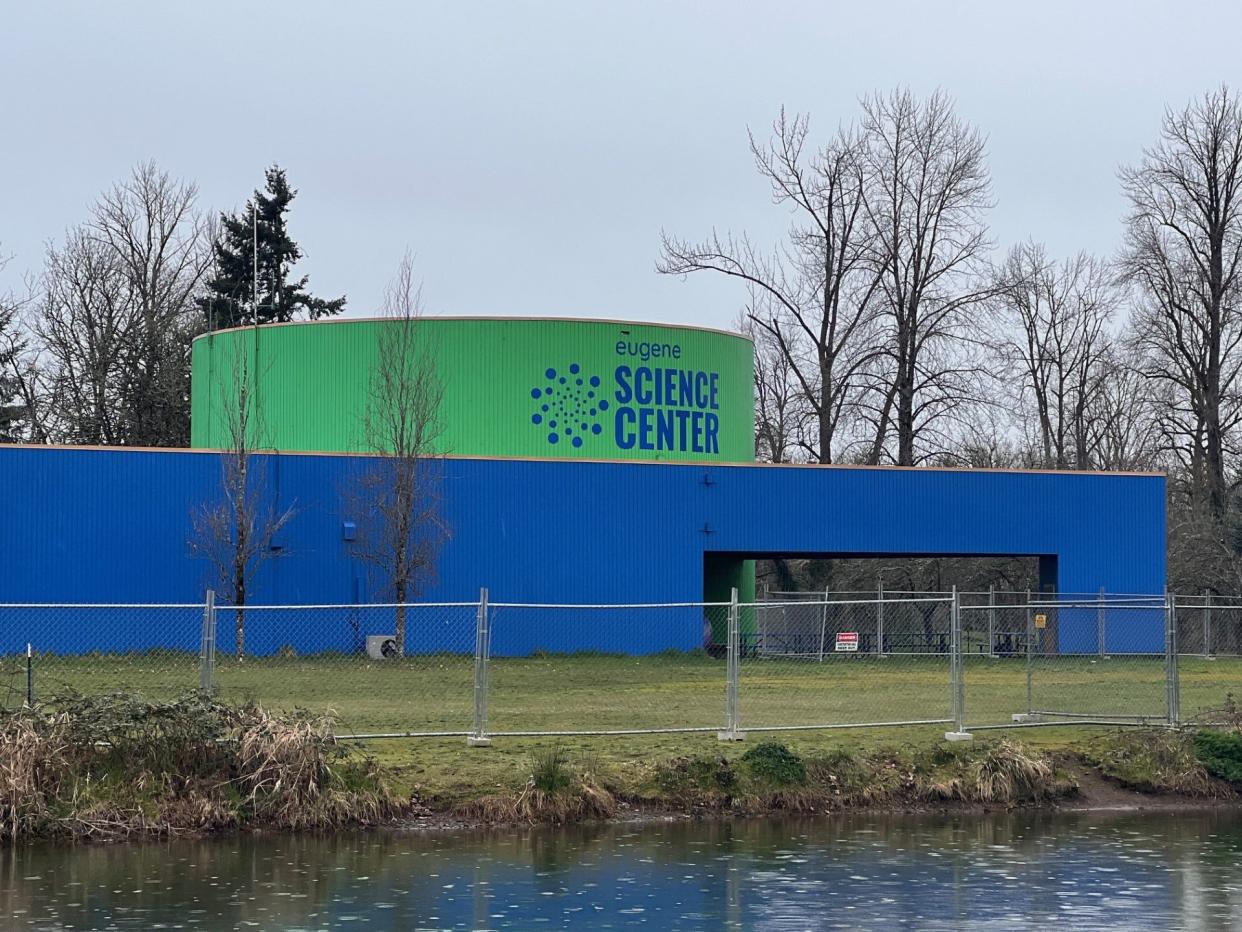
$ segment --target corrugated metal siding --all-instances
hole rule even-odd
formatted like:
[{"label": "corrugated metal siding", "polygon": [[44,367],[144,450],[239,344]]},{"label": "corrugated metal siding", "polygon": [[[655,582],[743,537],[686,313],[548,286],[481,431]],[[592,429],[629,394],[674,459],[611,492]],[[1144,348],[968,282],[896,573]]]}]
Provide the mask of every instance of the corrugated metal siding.
[{"label": "corrugated metal siding", "polygon": [[[704,554],[997,554],[1055,556],[1061,591],[1161,593],[1165,579],[1165,483],[1162,477],[987,472],[450,459],[444,463],[444,514],[452,533],[425,599],[472,600],[487,585],[493,601],[601,602],[701,600]],[[0,473],[14,490],[0,534],[0,601],[182,601],[199,599],[209,580],[206,565],[190,557],[191,508],[219,496],[220,471],[216,456],[207,453],[0,447]],[[299,509],[281,542],[287,555],[267,562],[254,583],[251,602],[321,603],[377,600],[381,594],[341,538],[341,492],[367,461],[359,457],[287,455],[267,458],[267,489]],[[698,643],[699,630],[669,634],[655,629],[634,632],[632,650]],[[0,631],[0,650],[13,651],[32,636],[28,631]],[[552,649],[573,646],[539,637],[537,646]],[[82,647],[98,647],[95,633],[83,632]]]}]

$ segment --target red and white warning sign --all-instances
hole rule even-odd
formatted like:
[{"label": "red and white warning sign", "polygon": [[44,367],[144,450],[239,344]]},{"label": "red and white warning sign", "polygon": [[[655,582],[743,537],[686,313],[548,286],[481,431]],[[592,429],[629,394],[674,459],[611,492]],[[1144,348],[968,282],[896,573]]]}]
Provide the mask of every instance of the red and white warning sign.
[{"label": "red and white warning sign", "polygon": [[836,634],[835,647],[836,652],[857,652],[859,644],[859,637],[858,632],[839,632]]}]

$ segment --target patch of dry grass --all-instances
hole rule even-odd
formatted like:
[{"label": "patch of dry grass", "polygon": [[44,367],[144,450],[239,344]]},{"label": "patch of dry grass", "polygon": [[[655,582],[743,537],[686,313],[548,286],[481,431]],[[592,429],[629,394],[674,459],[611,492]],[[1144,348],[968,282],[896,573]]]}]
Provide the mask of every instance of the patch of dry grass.
[{"label": "patch of dry grass", "polygon": [[129,696],[64,699],[55,709],[23,709],[0,716],[0,828],[7,843],[38,836],[109,838],[211,831],[244,825],[298,830],[373,823],[400,815],[404,807],[384,779],[376,762],[337,742],[330,718],[303,714],[275,714],[257,707],[231,708],[190,696],[168,703],[147,703]]},{"label": "patch of dry grass", "polygon": [[1007,738],[968,750],[932,756],[939,759],[933,766],[932,773],[920,780],[922,792],[929,799],[954,799],[969,802],[1009,805],[1020,802],[1035,802],[1061,794],[1064,790],[1054,779],[1054,767],[1047,757]]},{"label": "patch of dry grass", "polygon": [[400,807],[371,759],[358,760],[338,743],[330,717],[308,714],[276,715],[256,707],[241,718],[235,745],[235,781],[252,820],[287,829],[325,828],[346,824],[369,824],[396,815]]},{"label": "patch of dry grass", "polygon": [[1211,777],[1196,755],[1193,733],[1163,729],[1115,731],[1095,741],[1082,751],[1083,759],[1107,777],[1128,788],[1147,793],[1172,793],[1195,797],[1216,797],[1224,794],[1224,787]]},{"label": "patch of dry grass", "polygon": [[39,833],[53,817],[54,805],[65,778],[72,768],[71,747],[67,737],[67,726],[64,716],[42,717],[24,710],[6,718],[0,726],[0,830],[8,841],[13,842],[30,835]]}]

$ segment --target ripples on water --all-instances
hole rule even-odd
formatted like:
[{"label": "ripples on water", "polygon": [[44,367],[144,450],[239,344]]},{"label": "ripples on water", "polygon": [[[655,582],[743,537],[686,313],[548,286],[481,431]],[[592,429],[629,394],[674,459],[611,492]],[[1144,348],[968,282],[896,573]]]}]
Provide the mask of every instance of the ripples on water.
[{"label": "ripples on water", "polygon": [[1010,814],[990,816],[862,816],[831,819],[603,827],[459,834],[386,834],[68,847],[38,846],[0,853],[0,922],[13,929],[315,929],[518,928],[973,929],[1072,928],[1221,930],[1242,927],[1242,813],[1211,811],[1186,814]]}]

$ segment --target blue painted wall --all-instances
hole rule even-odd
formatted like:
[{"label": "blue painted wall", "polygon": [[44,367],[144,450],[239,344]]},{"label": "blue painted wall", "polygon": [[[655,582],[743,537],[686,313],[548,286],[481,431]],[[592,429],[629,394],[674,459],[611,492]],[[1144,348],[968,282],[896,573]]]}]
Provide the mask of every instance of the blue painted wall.
[{"label": "blue painted wall", "polygon": [[[443,511],[452,535],[442,550],[436,578],[419,597],[426,600],[471,601],[485,585],[493,602],[649,602],[702,600],[704,554],[912,554],[1055,556],[1058,589],[1067,592],[1161,593],[1165,579],[1165,482],[1160,476],[818,467],[451,459],[444,462]],[[190,556],[191,509],[219,498],[221,470],[217,456],[207,452],[0,447],[7,511],[0,528],[0,602],[198,602],[211,579],[207,564]],[[266,492],[299,512],[279,540],[284,556],[267,561],[252,586],[251,603],[342,603],[380,600],[382,588],[342,538],[343,495],[368,461],[362,457],[286,454],[261,458]],[[591,617],[531,609],[497,611],[493,647],[497,653],[593,648],[637,651],[698,647],[704,634],[702,612],[673,610],[605,628]],[[11,652],[31,640],[61,651],[156,645],[198,648],[196,615],[180,611],[165,624],[153,625],[138,613],[106,625],[78,614],[63,620],[62,630],[37,632],[11,612],[0,616],[0,649]],[[353,649],[358,635],[391,630],[390,619],[364,611],[332,619],[308,613],[250,627],[250,646],[259,653],[290,643],[297,649]],[[1158,612],[1109,637],[1113,649],[1161,648]],[[1094,612],[1079,619],[1062,613],[1061,650],[1094,649]],[[458,618],[446,609],[441,622],[446,646],[459,647],[458,627],[473,633],[473,612]],[[228,624],[221,623],[220,650],[230,650]]]}]

